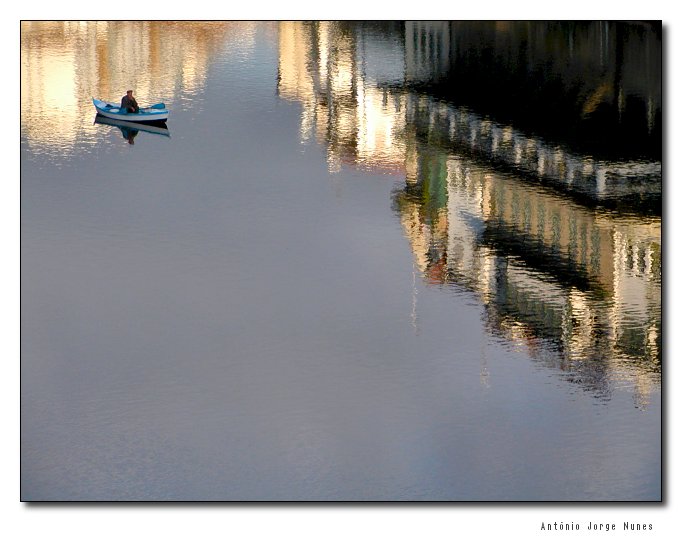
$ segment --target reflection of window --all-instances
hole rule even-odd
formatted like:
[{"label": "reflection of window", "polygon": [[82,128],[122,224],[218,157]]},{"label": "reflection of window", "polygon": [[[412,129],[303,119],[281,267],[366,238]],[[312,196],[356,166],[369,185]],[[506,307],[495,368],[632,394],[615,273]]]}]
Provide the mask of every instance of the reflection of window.
[{"label": "reflection of window", "polygon": [[600,269],[601,246],[600,239],[600,233],[598,229],[594,228],[591,235],[592,249],[591,253],[590,264],[594,273],[599,273]]},{"label": "reflection of window", "polygon": [[551,244],[554,250],[560,250],[561,230],[560,217],[557,211],[552,214],[551,235]]},{"label": "reflection of window", "polygon": [[643,244],[639,246],[638,253],[638,259],[637,257],[638,265],[638,272],[643,275],[645,273],[646,261],[646,250]]},{"label": "reflection of window", "polygon": [[587,238],[587,225],[583,223],[581,228],[580,235],[580,242],[581,248],[580,253],[580,257],[579,261],[586,266],[587,260],[587,247],[588,243]]},{"label": "reflection of window", "polygon": [[493,192],[494,200],[496,204],[495,210],[499,217],[504,218],[505,206],[505,192],[502,187],[500,183],[495,183],[493,188]]},{"label": "reflection of window", "polygon": [[568,250],[569,258],[573,260],[578,260],[578,249],[577,226],[577,220],[575,214],[572,214],[569,218],[569,223],[568,227],[569,231],[569,243]]},{"label": "reflection of window", "polygon": [[625,249],[625,266],[627,270],[632,270],[633,268],[634,261],[633,254],[633,248],[630,242],[628,242]]},{"label": "reflection of window", "polygon": [[654,279],[659,280],[661,279],[661,250],[660,245],[656,243],[652,243],[651,248],[651,273]]},{"label": "reflection of window", "polygon": [[512,196],[511,207],[511,219],[513,224],[518,224],[521,222],[520,213],[520,205],[519,196],[518,192],[514,192]]},{"label": "reflection of window", "polygon": [[527,198],[524,207],[524,231],[529,234],[531,230],[531,223],[532,211],[530,202]]},{"label": "reflection of window", "polygon": [[537,218],[538,216],[537,225],[537,234],[540,239],[544,238],[545,222],[545,208],[543,203],[538,203],[537,208]]}]

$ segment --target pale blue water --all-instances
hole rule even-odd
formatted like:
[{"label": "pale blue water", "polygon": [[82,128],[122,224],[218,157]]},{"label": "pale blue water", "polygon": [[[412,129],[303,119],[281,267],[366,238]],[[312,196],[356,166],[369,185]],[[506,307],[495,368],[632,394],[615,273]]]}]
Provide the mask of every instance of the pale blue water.
[{"label": "pale blue water", "polygon": [[[267,23],[25,23],[22,27],[21,306],[21,500],[245,500],[290,501],[659,500],[661,496],[661,407],[660,202],[660,160],[645,152],[638,156],[590,155],[567,140],[548,139],[466,103],[443,99],[410,77],[429,78],[413,66],[449,73],[447,64],[410,62],[410,25]],[[171,110],[167,135],[140,131],[129,144],[118,127],[95,123],[90,96],[117,101],[132,86],[141,104],[164,100]],[[656,132],[656,98],[643,98],[654,114],[635,101],[644,90],[627,86],[628,64],[623,66],[621,116]],[[603,110],[618,101],[618,90],[593,97]],[[135,63],[120,62],[125,47],[135,48]],[[428,34],[444,48],[442,27]],[[630,41],[657,39],[638,33]]]}]

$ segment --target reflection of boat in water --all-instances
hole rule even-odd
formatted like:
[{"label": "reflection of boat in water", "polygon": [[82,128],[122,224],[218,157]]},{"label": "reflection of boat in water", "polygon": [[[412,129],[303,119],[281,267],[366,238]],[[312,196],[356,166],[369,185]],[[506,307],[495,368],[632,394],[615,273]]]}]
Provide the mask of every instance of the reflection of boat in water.
[{"label": "reflection of boat in water", "polygon": [[108,118],[98,114],[95,119],[95,123],[100,124],[104,124],[119,127],[122,131],[127,130],[142,131],[170,137],[170,132],[165,122],[161,121],[153,124],[143,124],[119,120]]},{"label": "reflection of boat in water", "polygon": [[139,112],[135,113],[129,112],[115,104],[92,98],[94,106],[99,114],[105,117],[113,119],[138,123],[144,123],[166,121],[169,115],[169,111],[163,103],[155,104],[151,106],[139,109]]},{"label": "reflection of boat in water", "polygon": [[95,118],[95,123],[118,127],[121,131],[122,136],[131,144],[140,131],[164,136],[170,138],[170,133],[164,121],[162,121],[152,124],[147,123],[143,124],[119,120],[108,118],[98,114]]}]

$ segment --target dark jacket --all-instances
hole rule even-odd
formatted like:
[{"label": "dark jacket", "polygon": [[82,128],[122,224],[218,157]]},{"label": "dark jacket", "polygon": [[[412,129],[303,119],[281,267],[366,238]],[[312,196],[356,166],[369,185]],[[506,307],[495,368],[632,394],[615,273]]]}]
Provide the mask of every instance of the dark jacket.
[{"label": "dark jacket", "polygon": [[121,108],[127,109],[128,112],[132,112],[136,113],[139,112],[139,107],[135,99],[136,98],[129,98],[126,94],[121,101]]}]

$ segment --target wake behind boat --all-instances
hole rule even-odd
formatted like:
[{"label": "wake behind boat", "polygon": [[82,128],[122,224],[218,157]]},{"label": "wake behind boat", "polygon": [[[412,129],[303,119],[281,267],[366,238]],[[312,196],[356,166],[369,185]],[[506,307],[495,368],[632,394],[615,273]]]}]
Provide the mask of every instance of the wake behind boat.
[{"label": "wake behind boat", "polygon": [[111,119],[137,123],[152,123],[165,122],[169,115],[169,111],[163,103],[155,104],[151,106],[139,109],[139,113],[131,113],[115,104],[102,101],[93,97],[92,100],[98,114]]}]

